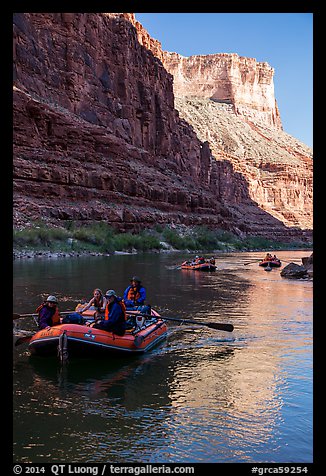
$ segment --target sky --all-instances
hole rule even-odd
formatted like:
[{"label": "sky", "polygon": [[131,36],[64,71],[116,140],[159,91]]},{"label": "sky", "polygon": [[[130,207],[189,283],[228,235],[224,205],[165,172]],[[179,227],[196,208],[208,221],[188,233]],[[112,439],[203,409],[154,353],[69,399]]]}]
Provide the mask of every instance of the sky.
[{"label": "sky", "polygon": [[151,36],[161,42],[163,50],[178,53],[184,56],[213,54],[220,53],[235,53],[239,55],[255,59],[260,62],[267,62],[274,70],[274,91],[284,131],[312,148],[313,144],[313,13],[135,13],[136,18],[148,32]]}]

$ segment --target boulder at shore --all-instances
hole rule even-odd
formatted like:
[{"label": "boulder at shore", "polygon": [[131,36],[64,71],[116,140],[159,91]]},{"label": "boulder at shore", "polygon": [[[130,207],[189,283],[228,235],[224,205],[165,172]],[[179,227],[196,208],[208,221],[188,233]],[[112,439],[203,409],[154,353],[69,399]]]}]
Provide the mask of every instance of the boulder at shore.
[{"label": "boulder at shore", "polygon": [[281,274],[282,277],[298,279],[303,278],[312,278],[313,276],[313,252],[310,257],[306,257],[302,258],[302,265],[294,264],[296,263],[291,263],[284,267],[280,274]]}]

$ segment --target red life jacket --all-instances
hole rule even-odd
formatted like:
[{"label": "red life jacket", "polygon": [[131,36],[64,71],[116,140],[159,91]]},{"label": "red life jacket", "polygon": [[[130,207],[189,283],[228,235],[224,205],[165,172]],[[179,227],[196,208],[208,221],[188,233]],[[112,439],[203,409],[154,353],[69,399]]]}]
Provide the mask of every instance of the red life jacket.
[{"label": "red life jacket", "polygon": [[[120,306],[123,313],[123,317],[126,322],[127,320],[126,308],[125,304],[122,299],[120,300],[116,300],[116,301]],[[109,303],[108,303],[105,309],[105,313],[104,320],[108,321],[110,317],[109,314]]]},{"label": "red life jacket", "polygon": [[127,300],[130,300],[136,302],[141,296],[138,290],[138,287],[130,287],[130,288],[127,295]]},{"label": "red life jacket", "polygon": [[[58,307],[58,306],[55,307],[55,311],[52,317],[52,326],[60,324],[60,316],[59,312]],[[42,303],[36,310],[36,313],[38,313],[38,316],[41,310],[46,304],[47,303]]]}]

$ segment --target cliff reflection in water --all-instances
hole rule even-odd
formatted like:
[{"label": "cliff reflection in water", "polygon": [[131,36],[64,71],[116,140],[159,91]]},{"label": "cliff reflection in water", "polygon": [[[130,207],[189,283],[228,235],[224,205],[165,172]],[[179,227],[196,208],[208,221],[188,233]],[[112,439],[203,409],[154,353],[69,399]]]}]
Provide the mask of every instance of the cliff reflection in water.
[{"label": "cliff reflection in water", "polygon": [[[62,370],[55,359],[27,358],[26,349],[19,349],[15,358],[14,391],[14,455],[17,462],[37,461],[122,462],[255,462],[312,461],[312,283],[283,280],[278,271],[267,273],[257,267],[239,267],[239,258],[233,255],[220,258],[218,273],[184,273],[167,267],[174,262],[172,256],[123,257],[122,263],[129,264],[116,269],[110,260],[96,260],[95,270],[87,261],[88,281],[82,273],[82,262],[70,264],[73,281],[60,279],[64,269],[63,263],[52,269],[51,289],[46,282],[29,273],[25,280],[26,294],[20,296],[21,302],[36,291],[75,295],[87,292],[96,278],[105,289],[114,281],[118,290],[123,288],[131,272],[143,276],[153,304],[161,310],[162,315],[197,319],[202,321],[232,322],[236,328],[232,334],[201,327],[169,323],[168,339],[149,354],[129,358],[109,359],[73,359]],[[80,273],[83,277],[79,282],[79,290],[76,282]],[[22,274],[17,279],[22,283]]]}]

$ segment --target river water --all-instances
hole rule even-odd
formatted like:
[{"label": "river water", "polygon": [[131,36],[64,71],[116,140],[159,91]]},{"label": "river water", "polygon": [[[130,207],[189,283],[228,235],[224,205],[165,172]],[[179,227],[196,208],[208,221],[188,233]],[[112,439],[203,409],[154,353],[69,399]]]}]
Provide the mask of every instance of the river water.
[{"label": "river water", "polygon": [[[304,280],[289,280],[281,277],[279,268],[268,273],[255,262],[247,265],[248,261],[261,258],[262,252],[218,254],[216,272],[185,271],[174,267],[190,256],[181,254],[152,254],[53,259],[39,258],[14,262],[14,312],[25,313],[33,311],[48,293],[59,297],[61,311],[73,309],[79,299],[92,297],[93,288],[115,289],[120,296],[134,274],[140,276],[147,290],[148,302],[163,315],[234,324],[233,333],[170,322],[167,340],[145,355],[103,359],[73,358],[61,368],[56,358],[30,357],[26,343],[14,349],[13,366],[13,440],[14,461],[18,463],[87,463],[111,462],[116,463],[220,463],[287,462],[308,463],[313,461],[312,393],[312,350],[313,282]],[[283,251],[277,253],[282,260],[292,261],[311,255],[311,251]],[[36,329],[32,317],[18,321],[21,329]]]}]

